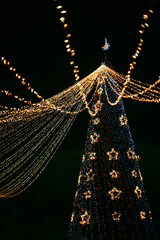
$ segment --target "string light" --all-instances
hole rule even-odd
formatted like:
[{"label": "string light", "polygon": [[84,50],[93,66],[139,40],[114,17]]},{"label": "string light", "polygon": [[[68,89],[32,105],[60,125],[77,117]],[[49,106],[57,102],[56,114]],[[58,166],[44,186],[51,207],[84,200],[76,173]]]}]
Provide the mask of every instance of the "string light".
[{"label": "string light", "polygon": [[[67,14],[67,12],[64,8],[63,10],[63,6],[61,5],[57,5],[57,7],[56,7],[60,14],[60,20],[63,24],[63,27],[65,31],[65,38],[64,43],[68,44],[66,46],[66,50],[70,55],[72,60],[70,61],[70,65],[73,66],[73,71],[74,73],[75,58],[74,60],[75,55],[75,51],[76,50],[72,49],[70,42],[70,39],[71,35],[68,31],[68,27],[69,28],[67,21],[66,23],[66,17],[64,17],[64,14]],[[80,72],[78,71],[77,70],[76,75],[74,74],[75,79],[77,82],[80,78],[78,73]],[[78,69],[78,66],[77,67]]]},{"label": "string light", "polygon": [[8,65],[9,66],[9,70],[15,72],[16,72],[15,75],[15,77],[19,79],[20,81],[21,79],[21,83],[27,87],[29,91],[33,93],[37,96],[36,97],[42,100],[44,100],[42,96],[37,93],[30,85],[30,83],[27,83],[25,79],[26,78],[21,77],[16,71],[16,69],[11,66],[10,67],[10,62],[8,61],[7,63],[7,60],[3,57],[1,57],[1,61],[2,61],[4,65]]}]

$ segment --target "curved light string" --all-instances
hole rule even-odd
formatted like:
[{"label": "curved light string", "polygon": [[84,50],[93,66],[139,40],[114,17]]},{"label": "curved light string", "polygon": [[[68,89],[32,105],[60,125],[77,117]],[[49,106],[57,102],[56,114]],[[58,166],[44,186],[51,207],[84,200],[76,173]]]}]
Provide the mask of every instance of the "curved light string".
[{"label": "curved light string", "polygon": [[79,68],[77,64],[75,62],[75,55],[76,55],[75,51],[72,47],[70,39],[71,39],[71,33],[69,31],[69,26],[68,24],[66,14],[67,16],[67,12],[63,6],[60,0],[53,0],[56,4],[56,8],[60,16],[59,19],[63,26],[65,33],[65,37],[64,41],[67,53],[70,55],[70,64],[73,68],[73,70],[74,76],[76,81],[80,79],[79,74]]},{"label": "curved light string", "polygon": [[[1,57],[1,62],[2,62],[4,66],[8,67],[10,71],[15,72],[15,77],[19,80],[20,80],[22,85],[26,86],[28,90],[32,93],[36,95],[36,97],[42,100],[44,100],[42,96],[38,94],[38,92],[33,89],[30,84],[31,83],[27,83],[25,78],[20,75],[19,74],[16,70],[16,68],[12,67],[10,61],[7,61],[7,59],[3,57]],[[0,90],[1,94],[3,91],[7,96],[14,95],[11,93],[7,90]],[[25,98],[21,98],[17,96],[15,96],[17,97],[13,96],[20,101],[24,101],[24,103],[30,103],[31,101],[29,102],[25,100],[22,100]]]},{"label": "curved light string", "polygon": [[[140,35],[141,34],[140,38],[136,51],[134,55],[132,55],[133,60],[132,61],[129,65],[129,70],[126,76],[125,83],[124,81],[123,87],[119,93],[117,98],[114,102],[110,102],[110,101],[108,98],[109,103],[113,106],[117,105],[118,103],[125,94],[126,88],[128,88],[128,83],[130,82],[131,76],[130,78],[131,72],[134,68],[134,67],[136,64],[136,60],[138,57],[142,48],[143,42],[143,38],[144,30],[149,27],[149,24],[147,22],[149,15],[149,14],[153,14],[153,10],[149,9],[147,13],[142,15],[144,16],[143,17],[144,21],[141,25],[141,29],[139,31]],[[135,96],[131,96],[130,94],[130,97],[134,99]]]}]

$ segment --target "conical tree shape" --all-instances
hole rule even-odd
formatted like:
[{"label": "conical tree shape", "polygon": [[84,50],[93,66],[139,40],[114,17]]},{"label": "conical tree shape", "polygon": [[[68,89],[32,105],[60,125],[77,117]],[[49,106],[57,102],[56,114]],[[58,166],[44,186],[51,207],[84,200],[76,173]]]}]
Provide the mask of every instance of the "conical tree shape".
[{"label": "conical tree shape", "polygon": [[90,119],[87,136],[84,154],[82,160],[81,168],[76,192],[73,205],[73,209],[69,231],[68,240],[127,240],[149,240],[156,239],[154,235],[152,223],[151,212],[144,193],[143,180],[139,167],[138,158],[135,153],[135,149],[128,124],[122,100],[117,105],[113,106],[108,103],[106,95],[113,103],[117,97],[115,90],[118,91],[115,84],[112,89],[106,80],[97,84],[96,95],[93,104],[93,111],[99,111],[96,115]]}]

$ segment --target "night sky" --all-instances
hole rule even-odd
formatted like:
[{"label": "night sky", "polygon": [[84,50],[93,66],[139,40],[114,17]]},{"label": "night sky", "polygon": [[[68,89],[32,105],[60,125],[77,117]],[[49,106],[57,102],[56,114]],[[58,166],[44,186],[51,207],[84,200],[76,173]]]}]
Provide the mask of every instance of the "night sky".
[{"label": "night sky", "polygon": [[[104,60],[102,48],[104,41],[105,36],[111,46],[108,52],[108,56],[112,63],[114,70],[120,73],[126,74],[132,55],[135,51],[140,36],[138,31],[142,22],[142,16],[148,8],[152,2],[154,13],[149,20],[150,28],[144,33],[144,45],[141,53],[137,61],[136,67],[132,74],[132,77],[143,82],[153,83],[157,79],[160,74],[159,69],[160,43],[160,30],[159,26],[160,18],[159,10],[160,5],[159,0],[155,1],[134,1],[104,1],[100,0],[78,1],[69,0],[61,2],[68,12],[67,20],[72,37],[72,45],[76,52],[76,61],[79,66],[81,79],[86,76],[100,66],[101,62]],[[1,1],[0,14],[1,18],[0,25],[1,32],[0,37],[0,51],[1,55],[11,62],[11,65],[16,67],[18,73],[26,78],[26,81],[30,82],[32,87],[46,99],[61,91],[75,82],[71,67],[69,63],[70,58],[65,49],[64,38],[64,30],[60,21],[59,22],[60,15],[56,9],[56,3],[50,0],[39,1],[35,0],[33,1]],[[134,140],[145,140],[153,142],[159,142],[158,134],[160,134],[159,117],[159,104],[143,103],[137,102],[130,100],[124,100],[124,102]],[[36,103],[37,100],[34,95],[25,90],[10,71],[0,63],[0,88],[9,90]],[[85,111],[77,119],[75,124],[76,133],[75,138],[80,135],[83,128],[85,137],[88,121],[88,115]],[[0,97],[1,104],[12,106],[18,106],[15,100],[10,97]],[[74,141],[73,147],[77,147],[81,142],[80,136],[77,141]],[[67,146],[72,147],[69,140]]]}]

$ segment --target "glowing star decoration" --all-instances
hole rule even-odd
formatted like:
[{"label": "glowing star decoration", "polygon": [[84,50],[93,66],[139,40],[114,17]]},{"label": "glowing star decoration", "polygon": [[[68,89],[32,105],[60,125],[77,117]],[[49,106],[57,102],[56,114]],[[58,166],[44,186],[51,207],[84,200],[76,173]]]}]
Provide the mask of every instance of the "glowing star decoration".
[{"label": "glowing star decoration", "polygon": [[138,199],[142,197],[142,191],[137,185],[134,191],[137,196]]},{"label": "glowing star decoration", "polygon": [[81,225],[90,224],[90,220],[91,216],[89,215],[88,214],[87,210],[85,210],[85,212],[82,216],[81,214],[81,219],[80,223]]},{"label": "glowing star decoration", "polygon": [[121,195],[122,191],[117,189],[115,186],[111,191],[107,192],[110,194],[112,200],[117,199],[121,198],[120,197],[120,193]]},{"label": "glowing star decoration", "polygon": [[107,154],[109,157],[110,162],[112,160],[118,160],[118,157],[119,153],[114,150],[116,149],[112,148],[112,150],[108,152],[107,153]]},{"label": "glowing star decoration", "polygon": [[101,48],[105,51],[108,50],[110,46],[108,42],[107,43],[107,38],[105,38],[105,43],[103,47]]},{"label": "glowing star decoration", "polygon": [[146,213],[143,211],[141,211],[140,214],[140,218],[142,219],[146,219]]},{"label": "glowing star decoration", "polygon": [[73,222],[74,218],[74,213],[73,211],[71,218],[71,222]]},{"label": "glowing star decoration", "polygon": [[99,99],[95,104],[94,108],[95,106],[95,111],[97,114],[99,110],[100,111],[103,105],[103,104]]},{"label": "glowing star decoration", "polygon": [[123,115],[122,114],[120,118],[119,118],[121,125],[122,126],[127,125],[127,121],[128,121],[126,117]]},{"label": "glowing star decoration", "polygon": [[100,119],[99,118],[95,118],[93,121],[93,125],[98,125],[100,121]]},{"label": "glowing star decoration", "polygon": [[118,174],[120,173],[114,170],[113,170],[109,173],[111,176],[111,178],[118,178]]},{"label": "glowing star decoration", "polygon": [[92,193],[89,189],[88,191],[84,193],[86,199],[91,198],[91,193]]},{"label": "glowing star decoration", "polygon": [[88,181],[92,181],[94,177],[95,173],[94,175],[92,170],[91,168],[87,174],[86,172],[87,180]]},{"label": "glowing star decoration", "polygon": [[137,178],[137,171],[136,171],[133,169],[131,173],[133,175],[131,176]]},{"label": "glowing star decoration", "polygon": [[115,211],[112,215],[113,220],[115,221],[119,221],[121,216],[121,214],[116,212]]},{"label": "glowing star decoration", "polygon": [[132,149],[130,147],[127,152],[126,152],[129,160],[130,159],[135,159],[136,155],[134,151],[130,150]]},{"label": "glowing star decoration", "polygon": [[95,152],[91,152],[89,155],[89,158],[92,160],[94,160],[96,156],[96,153]]},{"label": "glowing star decoration", "polygon": [[93,143],[97,143],[100,136],[100,135],[95,132],[91,135],[90,136],[92,145]]}]

